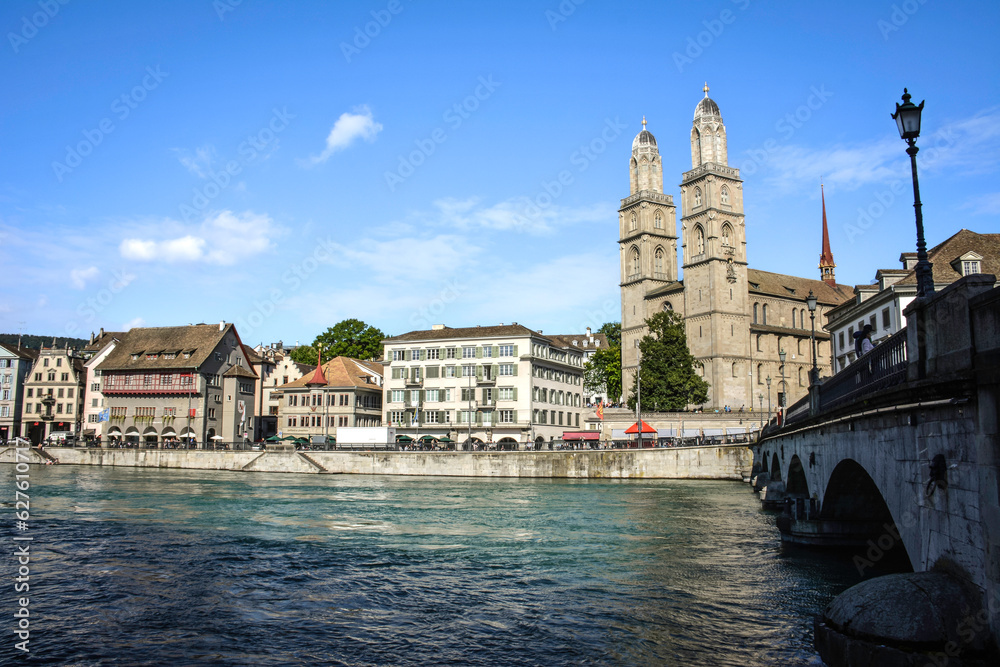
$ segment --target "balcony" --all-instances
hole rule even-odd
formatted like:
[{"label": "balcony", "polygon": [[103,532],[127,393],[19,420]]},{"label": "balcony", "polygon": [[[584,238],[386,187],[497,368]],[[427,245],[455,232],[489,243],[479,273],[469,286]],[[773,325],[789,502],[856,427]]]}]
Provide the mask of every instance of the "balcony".
[{"label": "balcony", "polygon": [[496,385],[496,376],[488,376],[485,374],[477,377],[476,381],[477,385]]},{"label": "balcony", "polygon": [[423,385],[423,377],[407,377],[404,381],[406,386],[414,386],[419,387]]}]

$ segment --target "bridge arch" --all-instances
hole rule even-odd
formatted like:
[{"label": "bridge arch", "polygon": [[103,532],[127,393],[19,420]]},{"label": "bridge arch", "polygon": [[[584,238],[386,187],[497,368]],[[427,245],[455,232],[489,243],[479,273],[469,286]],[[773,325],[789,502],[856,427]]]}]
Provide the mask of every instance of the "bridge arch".
[{"label": "bridge arch", "polygon": [[777,453],[776,451],[772,456],[770,469],[773,480],[777,481],[781,481],[781,468]]},{"label": "bridge arch", "polygon": [[793,455],[790,461],[785,483],[785,491],[788,496],[806,498],[810,497],[807,479],[805,473],[801,460],[797,455]]}]

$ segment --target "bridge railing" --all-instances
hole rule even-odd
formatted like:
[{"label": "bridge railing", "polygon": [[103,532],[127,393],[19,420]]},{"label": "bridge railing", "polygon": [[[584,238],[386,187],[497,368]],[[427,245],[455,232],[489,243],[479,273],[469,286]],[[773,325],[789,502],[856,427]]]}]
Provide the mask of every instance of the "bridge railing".
[{"label": "bridge railing", "polygon": [[859,358],[825,382],[819,388],[819,409],[822,411],[831,409],[906,381],[907,365],[906,329],[904,328],[888,338],[868,353]]}]

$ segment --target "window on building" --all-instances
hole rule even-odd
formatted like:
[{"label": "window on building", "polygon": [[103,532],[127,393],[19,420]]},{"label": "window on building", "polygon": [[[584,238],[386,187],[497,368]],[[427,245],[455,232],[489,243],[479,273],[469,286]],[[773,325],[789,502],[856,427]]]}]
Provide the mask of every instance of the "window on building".
[{"label": "window on building", "polygon": [[499,349],[499,357],[510,357],[514,356],[514,345],[501,345]]},{"label": "window on building", "polygon": [[498,388],[498,400],[514,400],[514,388],[508,387]]},{"label": "window on building", "polygon": [[654,269],[656,273],[663,274],[663,260],[664,254],[663,249],[658,247],[655,252],[654,259]]},{"label": "window on building", "polygon": [[473,346],[464,346],[462,349],[462,358],[464,359],[475,358],[476,354],[475,353],[476,348]]},{"label": "window on building", "polygon": [[760,322],[764,325],[767,325],[768,312],[768,308],[767,304],[763,304],[762,309],[762,322]]},{"label": "window on building", "polygon": [[641,262],[639,250],[637,248],[633,247],[631,251],[631,269],[632,267],[631,275],[639,275],[641,268]]},{"label": "window on building", "polygon": [[44,367],[48,367],[49,365],[49,358],[45,357],[47,358],[43,358],[43,365]]},{"label": "window on building", "polygon": [[759,305],[758,303],[754,303],[753,306],[753,312],[752,321],[754,324],[758,324]]},{"label": "window on building", "polygon": [[702,192],[700,188],[696,187],[694,191],[694,202],[693,207],[700,207],[702,204]]},{"label": "window on building", "polygon": [[428,360],[436,360],[440,359],[440,349],[430,349],[426,351]]},{"label": "window on building", "polygon": [[634,212],[633,212],[630,217],[630,231],[633,231],[637,229],[637,218]]},{"label": "window on building", "polygon": [[877,319],[876,315],[871,315],[869,319],[869,324],[871,325],[873,333],[878,331],[877,320]]},{"label": "window on building", "polygon": [[796,328],[796,310],[792,308],[791,328]]},{"label": "window on building", "polygon": [[964,276],[967,276],[980,273],[980,262],[977,260],[966,260],[962,262],[962,272]]},{"label": "window on building", "polygon": [[515,375],[515,364],[500,364],[498,368],[498,374],[501,376],[511,376]]},{"label": "window on building", "polygon": [[705,250],[705,233],[703,229],[699,224],[695,229],[695,234],[696,254],[699,255],[704,254]]},{"label": "window on building", "polygon": [[757,384],[764,384],[763,375],[763,368],[762,364],[757,364]]},{"label": "window on building", "polygon": [[658,229],[662,229],[663,225],[661,212],[658,209],[654,218],[654,227]]},{"label": "window on building", "polygon": [[729,191],[726,186],[722,186],[720,193],[720,200],[722,204],[729,205]]},{"label": "window on building", "polygon": [[887,307],[882,310],[882,329],[890,329],[890,309]]},{"label": "window on building", "polygon": [[484,346],[483,345],[482,358],[492,358],[493,352],[493,348],[488,345]]},{"label": "window on building", "polygon": [[456,366],[445,366],[445,378],[452,378],[456,377]]},{"label": "window on building", "polygon": [[738,377],[738,367],[736,362],[732,362],[732,377]]}]

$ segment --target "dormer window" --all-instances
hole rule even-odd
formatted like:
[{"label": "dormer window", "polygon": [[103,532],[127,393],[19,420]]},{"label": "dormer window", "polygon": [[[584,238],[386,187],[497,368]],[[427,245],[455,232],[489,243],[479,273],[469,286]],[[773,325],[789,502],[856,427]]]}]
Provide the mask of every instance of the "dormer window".
[{"label": "dormer window", "polygon": [[132,361],[139,360],[141,353],[133,353],[131,356]]},{"label": "dormer window", "polygon": [[981,272],[981,261],[984,257],[974,251],[969,251],[954,260],[951,265],[959,273],[963,276],[967,276],[977,274]]}]

